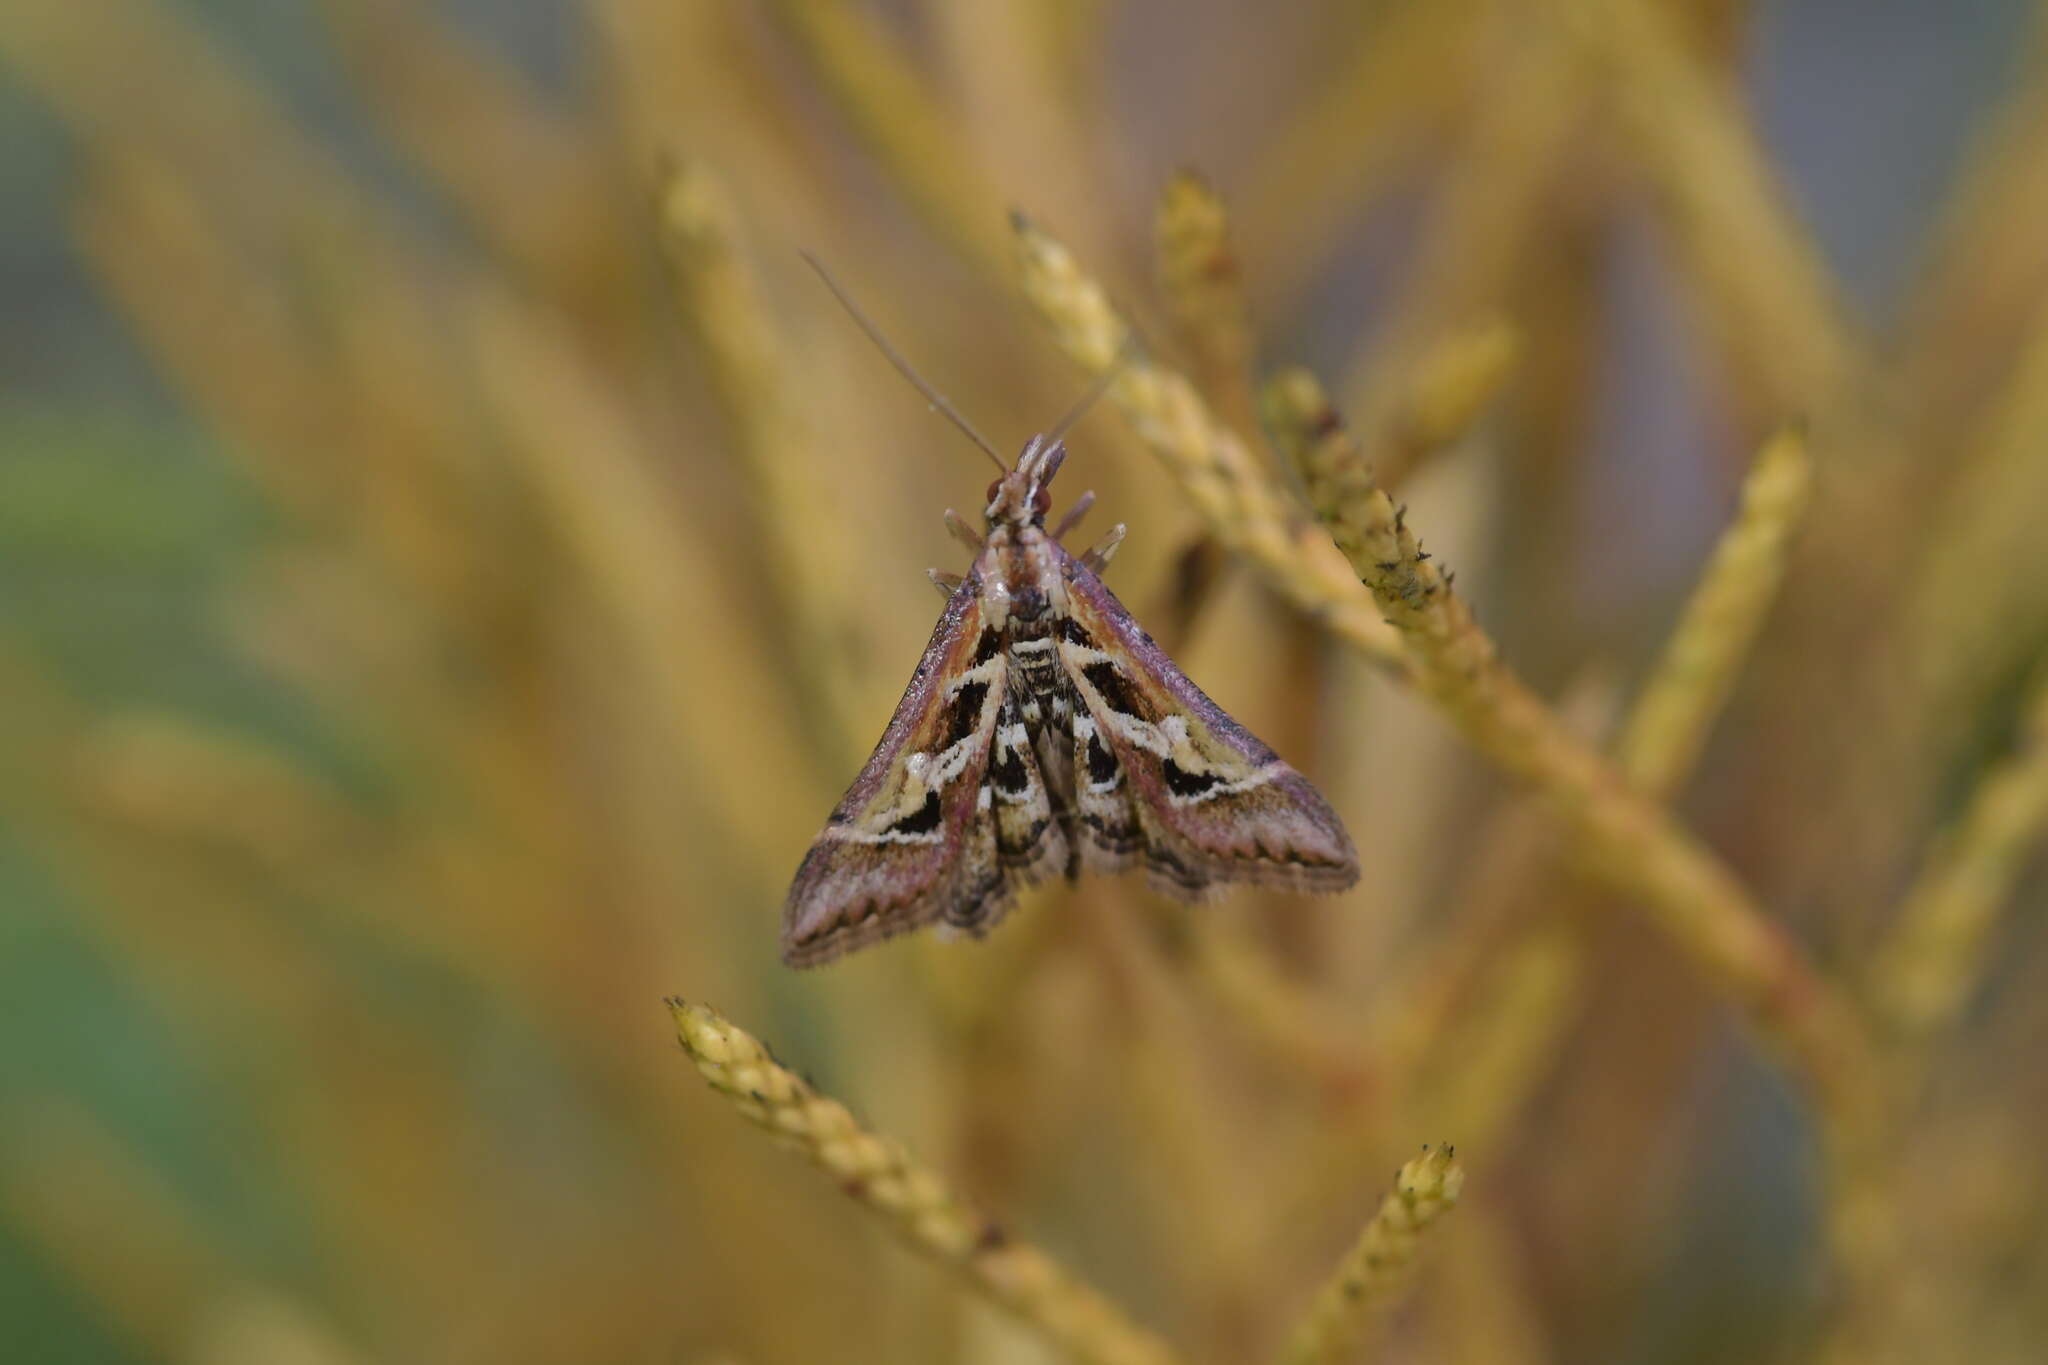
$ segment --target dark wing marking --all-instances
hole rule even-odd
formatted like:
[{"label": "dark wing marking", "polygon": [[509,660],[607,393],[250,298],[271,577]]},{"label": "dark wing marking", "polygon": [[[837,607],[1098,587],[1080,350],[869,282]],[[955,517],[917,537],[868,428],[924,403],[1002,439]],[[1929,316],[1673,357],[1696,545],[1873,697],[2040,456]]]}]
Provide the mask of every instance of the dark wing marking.
[{"label": "dark wing marking", "polygon": [[1020,708],[1013,697],[1006,701],[999,716],[988,780],[997,831],[998,857],[1014,884],[1032,885],[1065,869],[1066,841],[1052,796]]},{"label": "dark wing marking", "polygon": [[1014,696],[1005,699],[998,714],[980,801],[983,822],[990,831],[988,843],[967,853],[975,874],[963,879],[963,894],[946,909],[941,926],[979,937],[995,926],[1014,904],[1017,887],[1036,883],[1066,868],[1067,843],[1019,706]]},{"label": "dark wing marking", "polygon": [[983,618],[978,569],[953,594],[885,733],[802,862],[783,910],[782,959],[793,966],[816,965],[855,949],[944,918],[972,920],[971,908],[1003,888],[995,853],[996,826],[981,803],[992,738],[1008,691],[1003,641]]},{"label": "dark wing marking", "polygon": [[1159,888],[1182,899],[1199,899],[1222,883],[1239,882],[1318,892],[1343,890],[1356,882],[1359,871],[1355,849],[1333,810],[1307,781],[1203,694],[1138,626],[1108,588],[1085,565],[1061,553],[1070,611],[1061,623],[1059,655],[1083,704],[1075,716],[1076,780],[1082,828],[1092,841],[1091,864],[1116,867],[1142,857]]},{"label": "dark wing marking", "polygon": [[1138,811],[1134,807],[1131,783],[1085,702],[1077,700],[1069,742],[1071,746],[1076,820],[1084,864],[1092,871],[1114,872],[1128,869],[1142,858],[1147,842]]}]

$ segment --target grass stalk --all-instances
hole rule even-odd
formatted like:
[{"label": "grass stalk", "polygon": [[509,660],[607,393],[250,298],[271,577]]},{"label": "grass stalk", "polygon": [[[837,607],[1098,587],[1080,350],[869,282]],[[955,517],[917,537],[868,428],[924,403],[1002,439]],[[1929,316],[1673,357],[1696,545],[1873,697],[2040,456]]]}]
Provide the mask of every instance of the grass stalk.
[{"label": "grass stalk", "polygon": [[703,1005],[672,998],[668,1003],[683,1047],[707,1082],[745,1116],[834,1178],[848,1195],[876,1214],[913,1248],[963,1274],[976,1289],[1004,1307],[1075,1360],[1097,1365],[1171,1365],[1178,1357],[1161,1339],[1129,1320],[1122,1310],[1037,1248],[1009,1237],[999,1224],[954,1192],[938,1174],[917,1161],[900,1143],[866,1130],[841,1103],[820,1094],[794,1073],[778,1064],[759,1041]]},{"label": "grass stalk", "polygon": [[1783,580],[1789,543],[1807,507],[1813,467],[1804,432],[1787,428],[1766,442],[1744,482],[1737,516],[1720,539],[1625,724],[1616,749],[1616,763],[1644,792],[1661,797],[1673,792],[1693,768],[1713,722],[1723,708]]},{"label": "grass stalk", "polygon": [[1348,1358],[1389,1311],[1411,1279],[1414,1262],[1425,1231],[1457,1202],[1465,1176],[1449,1147],[1428,1149],[1399,1169],[1394,1188],[1317,1294],[1276,1358],[1280,1365],[1328,1365]]},{"label": "grass stalk", "polygon": [[2020,877],[2048,831],[2048,667],[2039,668],[2022,707],[2018,733],[2010,752],[1985,771],[1954,820],[1939,837],[1924,869],[1907,892],[1890,934],[1874,958],[1871,999],[1890,1034],[1911,1047],[1931,1042],[1952,1027],[1989,963],[1989,941]]},{"label": "grass stalk", "polygon": [[1870,1100],[1869,1057],[1858,1022],[1834,987],[1820,977],[1796,942],[1766,917],[1730,869],[1660,807],[1637,791],[1613,765],[1582,741],[1498,659],[1495,647],[1364,465],[1358,442],[1347,433],[1312,376],[1296,370],[1268,384],[1265,407],[1280,443],[1300,461],[1319,511],[1348,558],[1405,641],[1413,681],[1475,749],[1534,790],[1566,827],[1576,853],[1604,882],[1633,899],[1741,1010],[1799,1076],[1831,1122],[1862,1123]]},{"label": "grass stalk", "polygon": [[[1247,444],[1213,413],[1186,376],[1139,351],[1125,360],[1109,395],[1149,447],[1158,455],[1225,547],[1247,558],[1276,590],[1339,639],[1382,665],[1394,665],[1401,655],[1395,635],[1311,520],[1283,496]],[[1082,271],[1070,252],[1050,235],[1020,215],[1013,218],[1020,275],[1025,295],[1048,321],[1061,348],[1091,374],[1102,374],[1126,355],[1133,334],[1098,283]]]},{"label": "grass stalk", "polygon": [[1257,439],[1255,402],[1251,384],[1252,338],[1242,265],[1232,243],[1228,213],[1216,190],[1198,174],[1184,170],[1169,180],[1157,207],[1154,226],[1160,287],[1170,307],[1180,340],[1189,352],[1196,386],[1223,420],[1248,442]]}]

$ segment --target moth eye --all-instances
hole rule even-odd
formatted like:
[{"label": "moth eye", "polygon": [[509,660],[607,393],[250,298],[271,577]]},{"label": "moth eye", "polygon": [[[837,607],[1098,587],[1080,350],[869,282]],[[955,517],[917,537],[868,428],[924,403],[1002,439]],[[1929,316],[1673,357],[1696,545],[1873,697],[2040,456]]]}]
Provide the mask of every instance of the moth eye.
[{"label": "moth eye", "polygon": [[1051,502],[1051,495],[1048,487],[1041,486],[1034,493],[1032,505],[1034,517],[1042,520],[1050,510]]},{"label": "moth eye", "polygon": [[993,503],[996,499],[1004,479],[1000,477],[989,483],[985,496],[985,502]]}]

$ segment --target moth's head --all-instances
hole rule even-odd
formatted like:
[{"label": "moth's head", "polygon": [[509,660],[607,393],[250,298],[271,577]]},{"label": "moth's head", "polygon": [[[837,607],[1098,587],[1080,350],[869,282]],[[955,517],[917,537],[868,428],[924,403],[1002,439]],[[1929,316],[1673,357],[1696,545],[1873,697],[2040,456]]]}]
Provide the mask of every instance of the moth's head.
[{"label": "moth's head", "polygon": [[985,515],[991,528],[1001,525],[1017,527],[1042,525],[1051,505],[1049,485],[1065,458],[1064,443],[1038,436],[1029,442],[1013,468],[989,485]]}]

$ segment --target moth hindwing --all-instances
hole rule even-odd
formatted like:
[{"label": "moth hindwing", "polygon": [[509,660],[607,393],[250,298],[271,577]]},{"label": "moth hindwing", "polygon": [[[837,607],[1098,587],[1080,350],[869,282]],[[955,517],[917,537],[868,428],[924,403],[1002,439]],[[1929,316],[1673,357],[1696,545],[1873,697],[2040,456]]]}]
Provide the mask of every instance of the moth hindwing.
[{"label": "moth hindwing", "polygon": [[1155,889],[1182,900],[1202,899],[1235,882],[1322,893],[1348,888],[1359,876],[1355,849],[1335,813],[1307,781],[1197,689],[1131,617],[1098,576],[1123,528],[1087,555],[1073,557],[1045,526],[1050,482],[1065,457],[1061,443],[1040,436],[988,490],[986,539],[947,604],[887,731],[803,860],[785,906],[781,948],[786,962],[805,967],[929,923],[979,937],[1011,907],[1019,888],[1056,875],[1144,866]]}]

